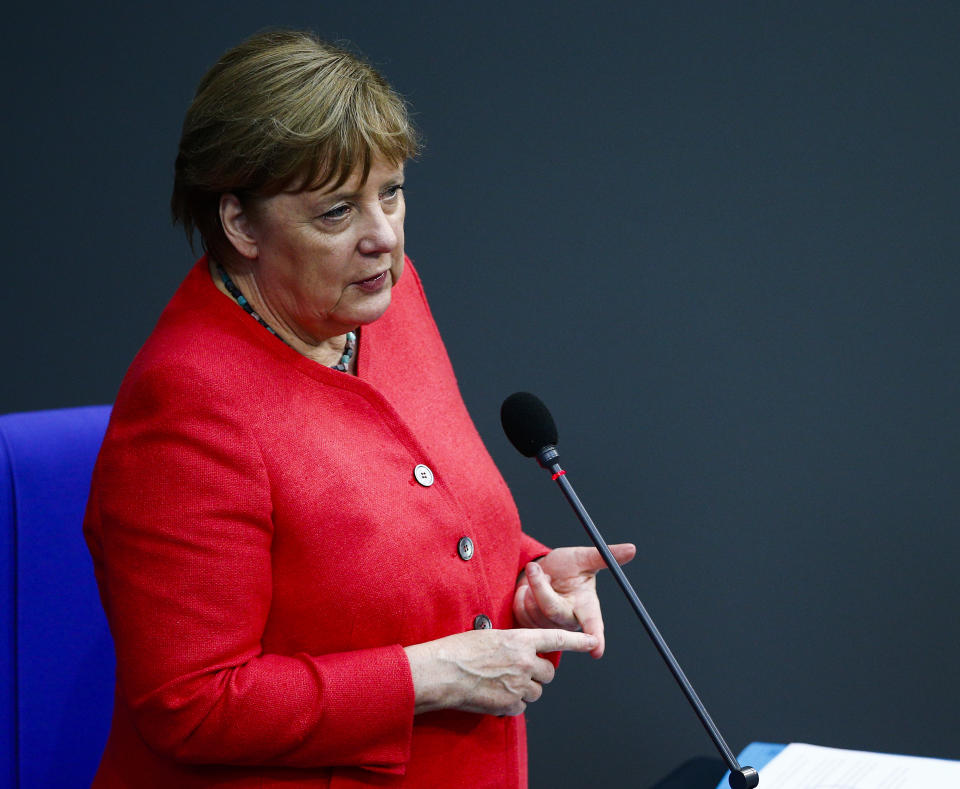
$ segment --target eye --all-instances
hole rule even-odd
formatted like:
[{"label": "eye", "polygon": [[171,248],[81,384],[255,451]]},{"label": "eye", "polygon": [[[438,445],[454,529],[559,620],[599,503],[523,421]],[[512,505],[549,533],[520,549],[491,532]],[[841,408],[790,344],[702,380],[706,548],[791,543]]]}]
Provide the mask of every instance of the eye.
[{"label": "eye", "polygon": [[346,204],[333,207],[319,216],[320,218],[327,221],[335,222],[346,218],[350,211],[350,206]]},{"label": "eye", "polygon": [[381,193],[380,198],[382,201],[389,202],[398,199],[405,186],[401,184],[397,184],[389,187]]}]

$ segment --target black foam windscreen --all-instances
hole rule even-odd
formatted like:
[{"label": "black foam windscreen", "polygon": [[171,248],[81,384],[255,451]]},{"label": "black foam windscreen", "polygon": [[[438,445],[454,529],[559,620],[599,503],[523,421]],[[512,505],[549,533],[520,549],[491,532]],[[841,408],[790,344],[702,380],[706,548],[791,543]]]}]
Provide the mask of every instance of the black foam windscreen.
[{"label": "black foam windscreen", "polygon": [[501,407],[501,422],[506,435],[515,448],[526,457],[533,457],[546,446],[556,446],[558,438],[556,425],[548,409],[540,399],[528,392],[516,392],[505,399]]}]

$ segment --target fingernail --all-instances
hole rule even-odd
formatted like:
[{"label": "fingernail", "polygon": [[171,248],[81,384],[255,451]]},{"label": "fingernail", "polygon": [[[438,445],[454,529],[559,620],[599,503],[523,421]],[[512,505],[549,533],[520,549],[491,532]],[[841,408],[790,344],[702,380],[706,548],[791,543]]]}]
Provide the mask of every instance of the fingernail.
[{"label": "fingernail", "polygon": [[528,574],[536,575],[542,572],[542,568],[536,563],[532,562],[528,568]]}]

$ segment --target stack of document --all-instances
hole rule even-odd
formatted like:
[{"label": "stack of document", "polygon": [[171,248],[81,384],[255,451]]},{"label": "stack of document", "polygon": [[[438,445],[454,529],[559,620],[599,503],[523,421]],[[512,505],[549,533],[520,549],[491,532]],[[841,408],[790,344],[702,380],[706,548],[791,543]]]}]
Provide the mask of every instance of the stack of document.
[{"label": "stack of document", "polygon": [[[739,759],[741,765],[754,767],[759,770],[760,780],[759,789],[960,789],[960,762],[938,759],[847,750],[796,743],[785,746],[762,743],[754,743],[743,751]],[[729,789],[726,776],[717,789]]]}]

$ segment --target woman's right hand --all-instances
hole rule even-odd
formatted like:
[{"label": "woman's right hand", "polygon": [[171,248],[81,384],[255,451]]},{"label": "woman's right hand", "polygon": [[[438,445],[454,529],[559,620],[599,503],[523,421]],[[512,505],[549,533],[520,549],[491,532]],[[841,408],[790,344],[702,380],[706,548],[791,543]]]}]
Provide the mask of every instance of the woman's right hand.
[{"label": "woman's right hand", "polygon": [[543,691],[543,686],[553,679],[555,671],[553,664],[536,653],[563,651],[590,652],[599,642],[593,635],[559,629],[489,629],[464,632],[405,648],[410,663],[415,693],[415,713],[444,709],[452,709],[494,715],[520,715],[528,703],[538,700]]}]

